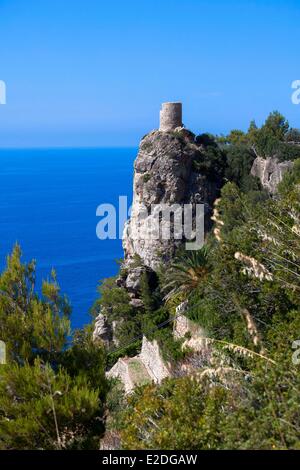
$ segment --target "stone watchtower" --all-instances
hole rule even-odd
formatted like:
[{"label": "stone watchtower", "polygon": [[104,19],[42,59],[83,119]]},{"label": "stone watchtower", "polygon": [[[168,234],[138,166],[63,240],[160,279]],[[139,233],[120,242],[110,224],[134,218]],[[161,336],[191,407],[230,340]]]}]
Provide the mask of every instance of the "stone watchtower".
[{"label": "stone watchtower", "polygon": [[178,102],[167,102],[162,104],[162,108],[160,111],[160,124],[159,131],[169,131],[173,130],[178,127],[183,127],[182,120],[182,103]]}]

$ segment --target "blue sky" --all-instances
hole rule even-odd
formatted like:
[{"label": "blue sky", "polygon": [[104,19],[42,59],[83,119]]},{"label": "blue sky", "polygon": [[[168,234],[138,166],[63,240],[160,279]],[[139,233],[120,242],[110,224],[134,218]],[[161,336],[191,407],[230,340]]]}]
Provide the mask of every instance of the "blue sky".
[{"label": "blue sky", "polygon": [[7,88],[7,105],[0,105],[0,147],[75,146],[136,146],[141,136],[158,125],[160,103],[164,101],[181,100],[184,106],[184,123],[195,132],[225,133],[234,128],[246,129],[250,120],[255,118],[260,124],[271,110],[278,109],[286,116],[294,127],[300,127],[300,107],[291,103],[291,82],[300,78],[299,54],[300,36],[300,0],[247,1],[158,0],[25,0],[0,0],[0,79],[5,81]]}]

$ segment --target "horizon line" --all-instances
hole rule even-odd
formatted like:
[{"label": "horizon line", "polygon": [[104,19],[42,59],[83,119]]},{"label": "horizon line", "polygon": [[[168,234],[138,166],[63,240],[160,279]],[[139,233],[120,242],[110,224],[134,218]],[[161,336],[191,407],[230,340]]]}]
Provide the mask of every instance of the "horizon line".
[{"label": "horizon line", "polygon": [[10,146],[4,147],[6,146],[0,146],[0,151],[5,150],[60,150],[58,149],[67,150],[79,150],[106,149],[110,149],[114,148],[118,149],[122,149],[126,148],[131,149],[138,149],[138,144],[137,146],[127,145],[111,145],[83,146],[62,146],[56,145],[58,146],[27,146],[21,147],[23,146],[14,147]]}]

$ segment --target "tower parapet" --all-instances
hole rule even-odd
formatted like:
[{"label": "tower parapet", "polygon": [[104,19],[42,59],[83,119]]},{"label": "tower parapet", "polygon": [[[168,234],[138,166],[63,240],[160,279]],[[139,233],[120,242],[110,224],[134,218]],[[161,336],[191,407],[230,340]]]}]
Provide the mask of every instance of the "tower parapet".
[{"label": "tower parapet", "polygon": [[159,131],[169,131],[173,130],[178,127],[183,127],[182,120],[182,103],[178,102],[167,102],[162,104],[162,108],[160,111],[160,124]]}]

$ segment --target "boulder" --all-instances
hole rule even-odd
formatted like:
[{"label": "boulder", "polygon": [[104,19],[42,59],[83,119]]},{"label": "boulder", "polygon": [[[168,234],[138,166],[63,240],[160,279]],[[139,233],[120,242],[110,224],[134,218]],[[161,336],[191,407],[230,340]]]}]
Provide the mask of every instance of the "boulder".
[{"label": "boulder", "polygon": [[270,157],[265,159],[258,156],[254,161],[251,170],[251,174],[259,179],[263,188],[267,190],[271,194],[276,194],[278,185],[282,180],[284,174],[293,167],[293,161],[285,161],[281,162],[275,157]]}]

